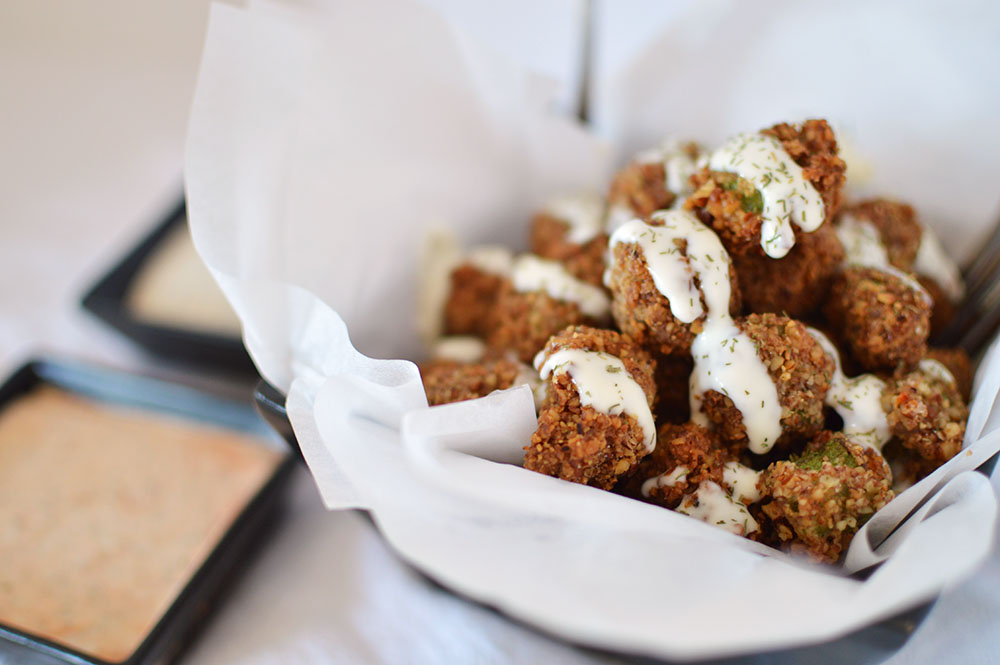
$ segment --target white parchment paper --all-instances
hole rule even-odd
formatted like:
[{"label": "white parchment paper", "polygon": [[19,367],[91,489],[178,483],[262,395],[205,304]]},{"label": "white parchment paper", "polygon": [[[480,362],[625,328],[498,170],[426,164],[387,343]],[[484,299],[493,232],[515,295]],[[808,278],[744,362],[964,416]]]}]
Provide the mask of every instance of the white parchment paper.
[{"label": "white parchment paper", "polygon": [[[674,658],[709,657],[823,641],[910,607],[970,573],[988,556],[997,508],[988,479],[972,470],[1000,448],[1000,422],[992,415],[1000,367],[996,353],[983,363],[964,453],[897,499],[868,523],[847,557],[849,571],[886,561],[864,582],[802,562],[668,510],[529,472],[516,465],[536,423],[530,392],[523,386],[469,402],[428,409],[415,364],[397,359],[419,355],[413,302],[419,243],[428,228],[450,224],[464,241],[522,244],[530,211],[552,193],[605,187],[615,158],[611,147],[549,111],[554,85],[510,65],[420,5],[397,0],[290,9],[254,2],[247,10],[214,7],[190,127],[186,174],[189,213],[196,246],[242,319],[246,344],[264,376],[288,394],[288,410],[304,454],[329,508],[367,508],[391,544],[408,560],[449,587],[564,637],[590,645]],[[669,82],[669,67],[655,72]]]}]

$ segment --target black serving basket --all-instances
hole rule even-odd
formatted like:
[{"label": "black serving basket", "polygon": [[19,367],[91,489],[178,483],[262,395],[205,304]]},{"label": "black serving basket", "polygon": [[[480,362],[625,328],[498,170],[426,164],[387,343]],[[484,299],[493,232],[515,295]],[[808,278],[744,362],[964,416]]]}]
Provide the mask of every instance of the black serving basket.
[{"label": "black serving basket", "polygon": [[151,353],[163,359],[214,369],[249,377],[257,376],[255,369],[240,338],[146,321],[136,317],[129,307],[127,297],[135,279],[146,261],[153,256],[167,236],[181,226],[187,227],[186,201],[182,200],[131,250],[82,297],[83,307]]},{"label": "black serving basket", "polygon": [[[929,613],[935,601],[930,601],[885,620],[858,630],[843,637],[822,644],[752,655],[698,662],[704,665],[794,665],[840,663],[863,665],[880,663],[901,648]],[[302,454],[289,421],[285,405],[285,396],[273,386],[263,380],[258,383],[254,393],[255,405],[268,424],[288,442],[297,457],[301,459]],[[987,475],[991,474],[999,456],[994,455],[978,469]],[[431,583],[447,590],[452,591],[421,570],[415,570]],[[506,615],[508,619],[537,632],[544,632],[536,627]],[[863,579],[872,573],[874,568],[858,573],[856,577]],[[657,660],[640,657],[635,661],[646,663],[661,663]],[[489,607],[474,599],[466,599],[479,605]],[[612,654],[617,657],[626,656],[630,654]],[[502,614],[500,610],[489,608]]]},{"label": "black serving basket", "polygon": [[[289,453],[276,467],[271,476],[247,504],[136,650],[126,659],[113,664],[16,628],[0,624],[0,662],[36,664],[72,663],[78,665],[158,665],[173,659],[189,641],[227,587],[267,535],[283,508],[297,458]],[[126,406],[274,438],[250,405],[230,401],[207,392],[176,383],[83,364],[36,359],[22,366],[0,388],[0,410],[14,400],[41,385],[49,385],[102,402]]]}]

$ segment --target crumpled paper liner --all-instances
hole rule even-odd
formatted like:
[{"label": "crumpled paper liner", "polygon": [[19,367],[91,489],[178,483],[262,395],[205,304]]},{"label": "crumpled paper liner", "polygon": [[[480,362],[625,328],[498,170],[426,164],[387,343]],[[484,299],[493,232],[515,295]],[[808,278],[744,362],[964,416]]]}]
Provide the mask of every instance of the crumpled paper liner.
[{"label": "crumpled paper liner", "polygon": [[[964,453],[897,498],[864,527],[847,557],[848,572],[885,560],[865,581],[845,577],[840,570],[811,565],[671,511],[530,472],[517,466],[535,424],[531,393],[522,386],[477,400],[428,409],[416,366],[407,361],[376,359],[419,355],[414,310],[418,245],[427,229],[449,223],[466,243],[491,241],[520,246],[530,211],[551,194],[604,187],[612,166],[611,149],[566,119],[545,112],[553,87],[480,48],[431,11],[405,1],[381,0],[293,10],[255,2],[245,11],[215,6],[190,125],[187,166],[188,212],[196,245],[243,322],[246,345],[265,378],[287,393],[287,409],[307,461],[329,508],[366,508],[399,554],[443,584],[558,635],[588,645],[672,658],[700,658],[780,648],[830,639],[919,603],[973,571],[990,552],[997,507],[989,480],[971,470],[1000,449],[1000,421],[991,414],[1000,386],[1000,354],[994,351],[982,362]],[[892,536],[884,538],[912,511],[916,511]]]}]

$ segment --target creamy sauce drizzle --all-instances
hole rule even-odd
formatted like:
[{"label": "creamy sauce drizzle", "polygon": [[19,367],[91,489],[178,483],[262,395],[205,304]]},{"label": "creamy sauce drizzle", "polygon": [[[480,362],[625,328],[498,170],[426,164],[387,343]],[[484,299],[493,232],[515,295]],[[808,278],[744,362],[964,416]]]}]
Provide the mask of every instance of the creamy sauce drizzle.
[{"label": "creamy sauce drizzle", "polygon": [[603,229],[604,210],[605,206],[602,198],[595,194],[585,194],[558,198],[551,201],[544,206],[544,212],[566,223],[569,228],[567,238],[571,243],[582,244],[594,239]]},{"label": "creamy sauce drizzle", "polygon": [[793,224],[806,232],[815,231],[825,220],[825,210],[821,196],[803,174],[802,168],[796,164],[777,139],[760,134],[741,134],[732,138],[712,154],[708,167],[714,171],[735,173],[751,183],[761,194],[763,205],[761,235],[761,246],[767,255],[773,258],[783,258],[795,244]]},{"label": "creamy sauce drizzle", "polygon": [[672,470],[652,477],[646,480],[641,487],[642,496],[649,497],[654,488],[669,487],[673,487],[691,471],[687,466],[679,465]]},{"label": "creamy sauce drizzle", "polygon": [[603,289],[575,278],[559,262],[542,259],[534,255],[526,254],[515,259],[511,275],[513,286],[518,292],[545,292],[554,299],[576,303],[585,315],[598,319],[608,317],[610,310],[610,299]]},{"label": "creamy sauce drizzle", "polygon": [[[672,314],[680,321],[689,323],[704,315],[703,330],[692,343],[692,354],[695,364],[690,380],[691,420],[704,426],[709,426],[708,418],[700,409],[704,393],[711,389],[728,396],[742,413],[751,451],[760,454],[770,449],[781,433],[781,408],[775,386],[751,339],[737,327],[729,313],[731,286],[729,279],[730,258],[715,233],[688,211],[658,211],[652,216],[663,226],[651,226],[640,220],[630,221],[612,235],[610,242],[612,248],[619,243],[635,243],[642,250],[656,288],[669,300]],[[678,240],[687,240],[687,251],[683,254],[676,244]],[[695,283],[696,276],[701,287],[700,292]]]},{"label": "creamy sauce drizzle", "polygon": [[472,336],[456,335],[439,338],[434,344],[431,353],[432,358],[436,360],[445,360],[463,363],[473,363],[482,359],[486,349],[485,343],[482,339]]},{"label": "creamy sauce drizzle", "polygon": [[760,494],[757,485],[760,473],[736,461],[731,461],[724,464],[723,482],[731,488],[733,497],[738,501],[745,504],[753,503],[760,500]]},{"label": "creamy sauce drizzle", "polygon": [[868,221],[858,219],[849,214],[843,214],[834,229],[845,250],[844,265],[852,265],[876,269],[894,276],[915,292],[927,303],[931,303],[931,297],[914,277],[890,264],[887,250],[876,227]]},{"label": "creamy sauce drizzle", "polygon": [[744,535],[757,531],[759,526],[744,504],[736,500],[717,483],[710,481],[703,481],[695,492],[686,496],[675,510],[738,535]]},{"label": "creamy sauce drizzle", "polygon": [[918,364],[918,369],[925,374],[929,376],[957,386],[956,381],[952,373],[948,370],[946,366],[940,362],[931,358],[924,358]]},{"label": "creamy sauce drizzle", "polygon": [[596,411],[610,415],[626,414],[635,417],[644,434],[644,444],[647,454],[655,449],[656,441],[655,423],[644,391],[628,372],[620,359],[607,353],[574,349],[561,349],[546,357],[544,349],[537,355],[534,362],[542,380],[547,380],[553,374],[568,374],[577,390],[582,405],[591,407]]},{"label": "creamy sauce drizzle", "polygon": [[923,225],[920,244],[913,268],[917,274],[933,279],[953,302],[957,302],[964,294],[964,288],[959,269],[944,250],[936,234],[927,227]]},{"label": "creamy sauce drizzle", "polygon": [[844,375],[838,351],[833,343],[821,332],[809,327],[809,332],[836,364],[830,387],[824,403],[835,410],[844,422],[843,432],[847,438],[856,443],[880,452],[883,446],[891,436],[887,418],[881,404],[882,396],[887,387],[886,382],[873,374],[865,374],[850,378]]},{"label": "creamy sauce drizzle", "polygon": [[510,276],[514,263],[514,258],[512,252],[504,246],[485,245],[471,248],[465,258],[465,262],[484,272],[504,277]]}]

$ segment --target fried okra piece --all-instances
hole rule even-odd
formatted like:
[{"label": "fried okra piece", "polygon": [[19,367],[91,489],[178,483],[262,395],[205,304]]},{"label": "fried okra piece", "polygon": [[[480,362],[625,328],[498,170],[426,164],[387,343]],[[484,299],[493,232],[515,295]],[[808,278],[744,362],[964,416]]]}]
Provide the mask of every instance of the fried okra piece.
[{"label": "fried okra piece", "polygon": [[830,222],[824,222],[816,231],[809,233],[795,230],[796,243],[781,260],[753,253],[732,257],[746,309],[755,312],[774,312],[797,318],[805,317],[818,310],[827,297],[832,280],[844,258],[844,250]]},{"label": "fried okra piece", "polygon": [[735,457],[723,446],[717,435],[702,426],[689,422],[682,424],[665,424],[658,429],[656,449],[640,462],[634,474],[621,484],[619,491],[627,496],[647,501],[673,509],[681,502],[685,494],[693,493],[702,481],[711,481],[723,485],[724,465]]},{"label": "fried okra piece", "polygon": [[876,268],[847,265],[835,278],[824,311],[838,338],[846,344],[852,357],[868,371],[892,370],[899,364],[914,366],[926,353],[930,324],[931,304],[927,294],[899,276]]},{"label": "fried okra piece", "polygon": [[880,243],[885,249],[889,263],[898,269],[908,272],[912,270],[920,245],[922,230],[913,208],[906,204],[886,199],[870,199],[845,207],[842,212],[842,216],[850,216],[856,220],[866,222],[872,225],[878,233]]},{"label": "fried okra piece", "polygon": [[500,290],[506,279],[503,275],[488,271],[472,263],[467,262],[456,267],[452,272],[450,278],[450,291],[444,307],[444,334],[449,335],[470,335],[485,337],[493,327],[493,315]]},{"label": "fried okra piece", "polygon": [[[824,400],[829,389],[835,365],[803,323],[780,315],[766,313],[749,315],[735,323],[754,342],[757,352],[775,386],[781,410],[780,422],[782,434],[772,447],[782,448],[814,436],[825,425]],[[714,390],[707,390],[702,398],[702,410],[723,440],[741,449],[746,447],[749,441],[743,416],[730,397]]]},{"label": "fried okra piece", "polygon": [[690,192],[690,176],[695,170],[695,165],[702,152],[697,143],[691,142],[665,141],[663,145],[641,152],[621,171],[613,177],[608,196],[608,233],[613,232],[620,224],[633,218],[646,218],[654,212],[670,208],[680,197]]},{"label": "fried okra piece", "polygon": [[[691,179],[695,192],[685,201],[684,208],[697,212],[703,221],[714,228],[729,252],[734,255],[755,254],[765,256],[761,244],[762,213],[764,209],[762,194],[751,182],[733,173],[713,171],[706,167],[695,173]],[[826,220],[832,220],[840,206],[846,165],[838,155],[838,147],[833,131],[824,119],[812,119],[806,121],[799,127],[784,123],[762,130],[761,134],[775,138],[796,164],[802,168],[802,175],[816,190],[822,199]]]},{"label": "fried okra piece", "polygon": [[[688,324],[673,315],[670,301],[658,288],[651,274],[641,245],[630,242],[621,242],[613,245],[608,285],[612,293],[611,313],[620,330],[645,347],[664,355],[687,356],[696,335],[701,332],[708,313],[708,307],[699,283],[703,314]],[[730,313],[735,316],[741,310],[741,299],[735,271],[730,265],[729,273],[730,289]],[[687,262],[687,245],[681,241],[665,251],[676,251],[680,260]]]},{"label": "fried okra piece", "polygon": [[656,434],[651,410],[655,405],[654,362],[649,354],[627,337],[613,331],[579,326],[567,328],[551,338],[536,360],[536,366],[548,388],[539,412],[538,427],[525,451],[524,467],[528,469],[574,482],[610,489],[655,448]]},{"label": "fried okra piece", "polygon": [[492,314],[492,328],[487,337],[487,343],[492,349],[513,351],[523,362],[530,363],[549,338],[568,326],[584,324],[598,326],[604,325],[609,319],[610,299],[603,289],[574,278],[560,263],[542,259],[532,255],[523,255],[515,260],[510,279],[502,283]]},{"label": "fried okra piece", "polygon": [[955,380],[944,366],[934,360],[923,360],[914,370],[907,373],[900,372],[892,379],[882,397],[882,403],[892,435],[896,437],[902,446],[918,454],[938,467],[961,451],[969,411],[960,394]]},{"label": "fried okra piece", "polygon": [[539,256],[562,263],[573,277],[601,288],[608,241],[608,237],[603,228],[604,220],[604,202],[600,197],[581,195],[553,200],[532,219],[530,237],[531,251]]},{"label": "fried okra piece", "polygon": [[833,563],[837,561],[859,528],[877,511],[894,498],[891,473],[888,464],[875,450],[855,444],[841,433],[823,431],[807,444],[805,452],[786,461],[775,462],[762,472],[758,485],[762,496],[761,512],[768,524],[763,531],[775,540],[772,544],[794,552],[802,552],[817,560]]},{"label": "fried okra piece", "polygon": [[898,439],[891,439],[882,449],[882,454],[891,468],[893,480],[892,490],[898,495],[938,468],[937,464],[925,459],[915,452],[902,446]]},{"label": "fried okra piece", "polygon": [[925,276],[918,276],[918,281],[930,296],[933,303],[932,307],[930,325],[930,337],[942,334],[950,324],[957,310],[957,306],[937,281]]},{"label": "fried okra piece", "polygon": [[537,383],[537,378],[530,368],[511,358],[500,357],[477,362],[467,363],[450,360],[435,360],[420,364],[419,368],[426,395],[430,406],[467,400],[485,396],[497,390],[503,390],[522,383]]}]

